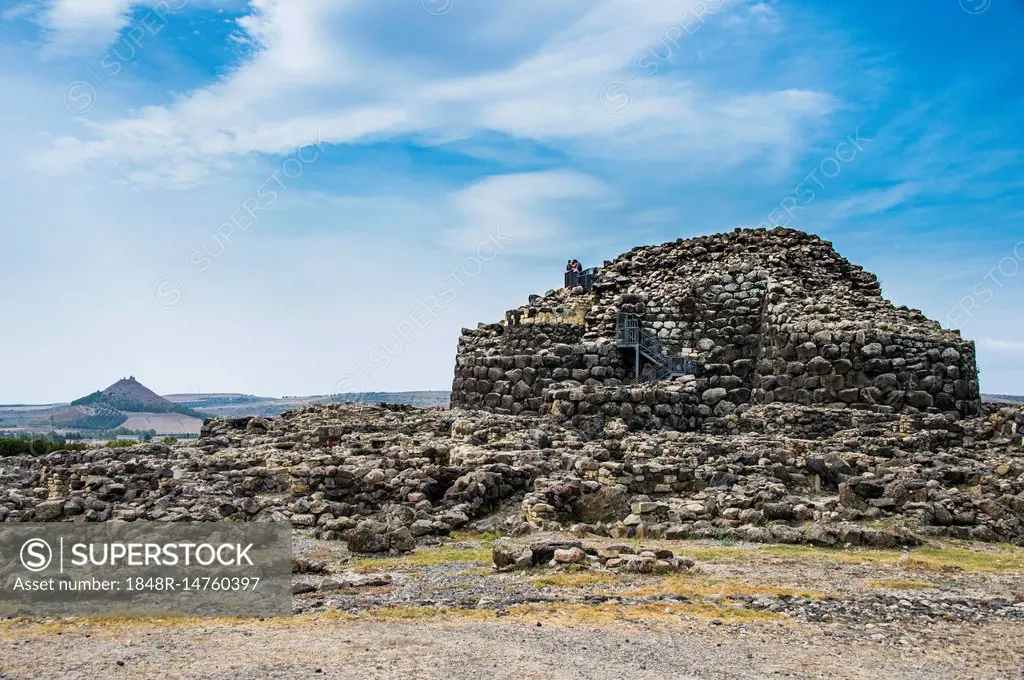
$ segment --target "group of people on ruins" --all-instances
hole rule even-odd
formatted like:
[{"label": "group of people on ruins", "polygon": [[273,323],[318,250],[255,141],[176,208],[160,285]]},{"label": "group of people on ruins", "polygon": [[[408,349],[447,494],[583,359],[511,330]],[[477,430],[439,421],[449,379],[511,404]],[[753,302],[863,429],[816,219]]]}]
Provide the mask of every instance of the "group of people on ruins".
[{"label": "group of people on ruins", "polygon": [[566,273],[581,274],[583,270],[581,264],[578,260],[574,259],[570,259],[567,263],[566,269]]}]

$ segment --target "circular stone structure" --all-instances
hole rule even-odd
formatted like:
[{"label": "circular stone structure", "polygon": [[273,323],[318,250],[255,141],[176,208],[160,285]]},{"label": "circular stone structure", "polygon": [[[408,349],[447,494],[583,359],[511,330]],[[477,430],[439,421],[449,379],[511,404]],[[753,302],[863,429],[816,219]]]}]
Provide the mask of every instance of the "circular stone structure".
[{"label": "circular stone structure", "polygon": [[[594,416],[621,417],[633,428],[690,430],[714,424],[748,405],[778,402],[810,406],[826,405],[888,413],[953,412],[966,416],[981,413],[974,344],[916,310],[894,305],[883,297],[877,277],[839,255],[830,242],[796,229],[748,229],[635,248],[598,268],[592,286],[552,290],[505,314],[505,320],[461,331],[450,405],[505,414],[549,414],[560,420]],[[640,329],[640,344],[626,342],[630,323]]]}]

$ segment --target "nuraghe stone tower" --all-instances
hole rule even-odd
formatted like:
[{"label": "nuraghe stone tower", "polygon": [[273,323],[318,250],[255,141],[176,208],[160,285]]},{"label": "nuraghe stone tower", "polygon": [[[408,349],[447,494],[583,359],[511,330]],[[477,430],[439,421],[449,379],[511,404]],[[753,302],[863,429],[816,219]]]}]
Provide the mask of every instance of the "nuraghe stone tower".
[{"label": "nuraghe stone tower", "polygon": [[546,414],[584,426],[602,427],[605,419],[621,418],[633,429],[727,427],[731,416],[753,404],[780,402],[869,410],[884,413],[955,412],[968,417],[981,411],[974,344],[912,309],[897,307],[882,297],[877,277],[839,255],[827,241],[801,231],[779,228],[731,232],[636,248],[603,265],[586,284],[530,297],[529,304],[507,313],[504,321],[463,330],[459,343],[451,406],[510,414]]}]

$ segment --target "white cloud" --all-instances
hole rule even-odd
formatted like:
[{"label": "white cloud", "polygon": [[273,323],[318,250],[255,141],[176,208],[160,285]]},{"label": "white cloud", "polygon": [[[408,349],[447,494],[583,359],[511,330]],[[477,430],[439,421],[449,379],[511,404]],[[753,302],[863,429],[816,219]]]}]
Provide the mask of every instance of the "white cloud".
[{"label": "white cloud", "polygon": [[[168,106],[149,107],[123,119],[92,125],[89,135],[59,138],[37,161],[40,167],[61,172],[97,162],[124,163],[134,179],[163,183],[191,181],[248,153],[283,153],[304,143],[313,129],[319,128],[326,141],[348,143],[413,134],[435,141],[469,138],[483,131],[536,140],[604,158],[663,160],[687,156],[716,171],[768,153],[786,156],[807,143],[805,126],[832,111],[835,102],[825,93],[801,89],[718,91],[713,83],[688,79],[685,70],[627,85],[633,89],[628,110],[610,114],[600,95],[609,82],[630,78],[622,68],[654,42],[687,40],[689,36],[675,37],[680,25],[694,26],[689,3],[682,6],[674,0],[601,0],[563,27],[534,26],[536,48],[520,55],[508,67],[477,71],[471,75],[421,73],[391,46],[349,39],[363,6],[351,1],[303,0],[252,0],[253,13],[238,23],[259,47],[252,60],[214,84],[182,96]],[[727,30],[724,19],[736,2],[705,18],[701,31]],[[493,24],[473,25],[474,32],[495,31]],[[764,10],[743,14],[762,22]]]},{"label": "white cloud", "polygon": [[510,240],[508,250],[512,252],[542,251],[565,239],[574,226],[568,215],[579,219],[586,202],[592,203],[606,196],[607,189],[601,182],[579,173],[560,171],[549,171],[492,176],[484,179],[456,193],[451,200],[461,222],[460,226],[445,232],[448,240],[452,245],[471,249],[486,241],[500,229],[501,236]]},{"label": "white cloud", "polygon": [[136,0],[49,0],[38,16],[39,22],[51,32],[47,53],[52,56],[66,56],[88,50],[103,47],[113,42],[117,35],[129,22],[128,14],[133,5],[144,4]]}]

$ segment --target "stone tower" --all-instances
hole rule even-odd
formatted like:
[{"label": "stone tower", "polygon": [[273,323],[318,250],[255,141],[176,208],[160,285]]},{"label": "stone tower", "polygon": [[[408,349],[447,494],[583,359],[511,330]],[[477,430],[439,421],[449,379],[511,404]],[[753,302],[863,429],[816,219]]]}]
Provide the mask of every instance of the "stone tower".
[{"label": "stone tower", "polygon": [[[622,417],[632,428],[692,429],[723,419],[751,404],[781,402],[891,412],[954,412],[966,416],[981,412],[974,344],[954,330],[945,330],[916,310],[895,306],[882,297],[877,277],[850,263],[819,237],[795,230],[778,228],[736,231],[632,249],[600,267],[590,290],[564,288],[534,297],[500,322],[463,330],[459,341],[451,406],[513,414],[550,414],[561,419]],[[638,324],[649,346],[647,353],[623,341],[625,323]],[[685,373],[667,366],[687,357]]]}]

